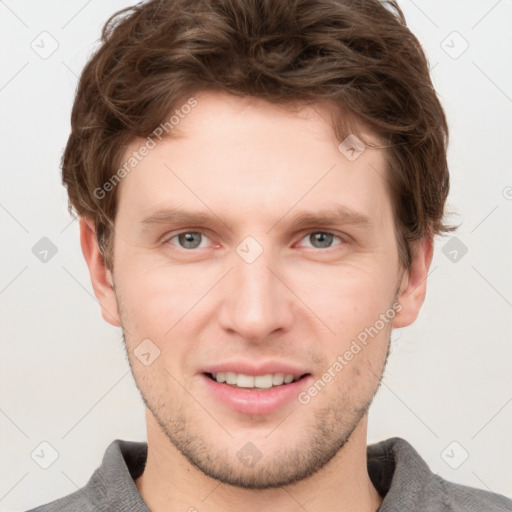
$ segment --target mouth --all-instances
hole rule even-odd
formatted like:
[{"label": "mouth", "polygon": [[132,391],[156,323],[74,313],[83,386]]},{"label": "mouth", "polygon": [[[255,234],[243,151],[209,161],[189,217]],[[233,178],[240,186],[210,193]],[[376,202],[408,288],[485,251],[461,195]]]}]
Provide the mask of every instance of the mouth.
[{"label": "mouth", "polygon": [[300,375],[278,373],[267,374],[261,375],[249,375],[241,373],[229,372],[220,372],[214,373],[206,372],[203,374],[211,380],[220,384],[224,384],[233,388],[257,391],[261,391],[288,385],[303,379],[311,374],[308,373]]},{"label": "mouth", "polygon": [[254,375],[232,372],[210,372],[199,373],[204,387],[204,391],[208,398],[235,412],[252,415],[262,415],[269,414],[290,406],[296,401],[299,393],[312,384],[314,378],[311,373],[298,374],[286,373],[265,373]]}]

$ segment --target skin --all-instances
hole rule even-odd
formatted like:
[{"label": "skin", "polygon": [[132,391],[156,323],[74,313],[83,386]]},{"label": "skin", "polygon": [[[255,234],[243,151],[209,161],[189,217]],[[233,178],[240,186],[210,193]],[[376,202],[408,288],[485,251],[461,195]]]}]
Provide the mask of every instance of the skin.
[{"label": "skin", "polygon": [[[198,104],[173,132],[173,137],[160,142],[118,186],[118,210],[115,221],[114,271],[106,270],[90,219],[80,219],[81,244],[104,320],[122,328],[133,376],[146,404],[148,459],[144,473],[135,482],[151,511],[300,510],[376,511],[382,500],[368,477],[366,462],[368,407],[378,388],[388,353],[391,329],[410,325],[416,318],[425,298],[427,273],[432,259],[432,240],[429,236],[417,243],[409,272],[400,267],[390,199],[385,186],[385,150],[367,149],[353,162],[340,152],[328,115],[328,105],[304,106],[294,112],[259,100],[235,97],[215,92],[196,94]],[[274,412],[260,415],[242,414],[220,403],[209,394],[198,372],[207,365],[237,357],[251,361],[280,360],[306,368],[316,380],[346,351],[359,333],[376,322],[398,300],[402,309],[306,406],[294,400]],[[343,223],[311,225],[297,229],[292,218],[302,211],[317,211],[342,204],[369,217],[369,225]],[[169,223],[143,226],[141,220],[163,206],[209,213],[211,221],[201,224]],[[136,358],[133,351],[147,337],[160,349],[160,355],[147,367]],[[246,263],[235,249],[249,235],[264,249],[253,263]],[[250,441],[263,456],[252,468],[241,463],[236,453]],[[188,231],[205,233],[198,248],[181,248],[176,234]],[[314,243],[317,231],[336,234],[324,247]],[[143,141],[134,141],[125,156],[140,147]]]}]

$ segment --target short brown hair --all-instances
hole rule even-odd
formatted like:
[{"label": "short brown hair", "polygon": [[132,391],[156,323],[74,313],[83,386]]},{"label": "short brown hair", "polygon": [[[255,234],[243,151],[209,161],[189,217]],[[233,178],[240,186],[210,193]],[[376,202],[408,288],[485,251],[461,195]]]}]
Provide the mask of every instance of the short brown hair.
[{"label": "short brown hair", "polygon": [[[407,27],[403,14],[395,1],[360,0],[153,0],[123,10],[113,15],[103,27],[100,47],[85,66],[80,79],[72,112],[72,130],[62,160],[63,183],[68,189],[70,211],[94,221],[98,242],[108,268],[113,269],[113,229],[116,212],[117,190],[98,198],[96,191],[111,179],[118,168],[127,146],[139,137],[145,137],[166,120],[171,112],[193,94],[205,90],[217,90],[240,96],[256,97],[278,104],[330,102],[339,113],[344,112],[368,126],[386,143],[387,160],[386,179],[394,210],[395,228],[401,266],[410,268],[412,243],[426,235],[440,234],[456,229],[443,223],[444,206],[449,190],[449,176],[446,155],[448,129],[445,115],[431,82],[428,63],[420,44]],[[332,127],[339,139],[347,134],[347,124],[339,114]]]}]

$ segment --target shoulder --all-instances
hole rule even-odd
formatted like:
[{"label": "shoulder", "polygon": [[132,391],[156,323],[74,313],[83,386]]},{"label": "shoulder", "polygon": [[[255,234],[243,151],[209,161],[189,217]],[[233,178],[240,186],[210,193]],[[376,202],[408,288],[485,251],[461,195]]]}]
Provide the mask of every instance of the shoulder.
[{"label": "shoulder", "polygon": [[378,512],[388,512],[406,510],[420,510],[428,512],[512,512],[512,501],[504,496],[483,490],[450,482],[431,471],[427,464],[413,447],[403,439],[395,437],[369,446],[367,451],[368,471],[373,484],[384,498]]},{"label": "shoulder", "polygon": [[437,483],[439,489],[440,503],[444,508],[439,509],[453,512],[479,512],[483,511],[488,512],[512,512],[512,501],[506,497],[499,494],[480,489],[454,483],[435,475],[434,477]]},{"label": "shoulder", "polygon": [[86,485],[73,493],[27,511],[28,512],[96,512],[100,511],[121,512],[128,510],[149,512],[133,481],[142,473],[147,458],[147,443],[127,441],[117,439],[110,444],[106,450],[101,464],[92,475]]},{"label": "shoulder", "polygon": [[91,502],[84,493],[82,489],[51,502],[29,510],[28,512],[76,512],[80,511],[89,512],[97,512],[98,510]]}]

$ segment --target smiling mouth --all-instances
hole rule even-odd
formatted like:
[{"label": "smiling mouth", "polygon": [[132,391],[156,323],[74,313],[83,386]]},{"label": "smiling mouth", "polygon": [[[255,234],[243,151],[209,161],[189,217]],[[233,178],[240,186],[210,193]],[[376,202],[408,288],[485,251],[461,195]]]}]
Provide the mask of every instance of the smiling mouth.
[{"label": "smiling mouth", "polygon": [[217,373],[204,373],[207,377],[216,382],[222,384],[235,388],[253,390],[264,390],[287,385],[298,381],[309,375],[308,373],[300,375],[277,373],[253,376],[240,373],[230,372],[219,372]]}]

